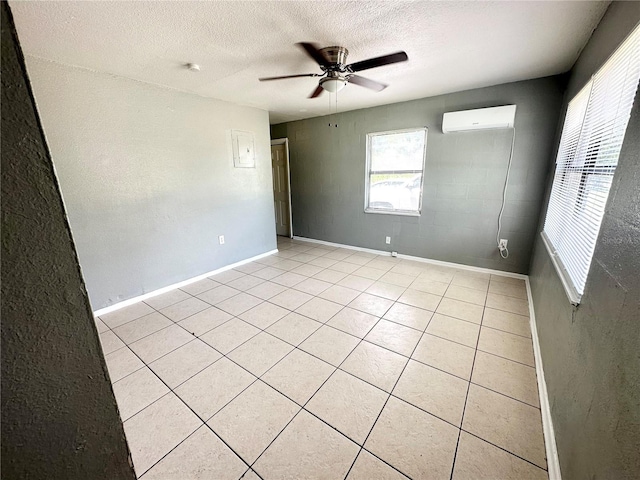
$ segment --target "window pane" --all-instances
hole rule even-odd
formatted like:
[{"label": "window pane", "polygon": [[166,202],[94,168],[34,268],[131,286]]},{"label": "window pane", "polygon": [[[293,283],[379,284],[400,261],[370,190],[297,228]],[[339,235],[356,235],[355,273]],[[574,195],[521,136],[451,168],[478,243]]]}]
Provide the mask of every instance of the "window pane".
[{"label": "window pane", "polygon": [[372,173],[370,176],[369,207],[373,209],[386,210],[390,211],[395,210],[418,211],[421,193],[422,174],[378,174]]},{"label": "window pane", "polygon": [[413,132],[408,132],[381,134],[372,136],[371,141],[371,172],[383,171],[422,170],[424,159],[424,151],[425,131],[421,129]]}]

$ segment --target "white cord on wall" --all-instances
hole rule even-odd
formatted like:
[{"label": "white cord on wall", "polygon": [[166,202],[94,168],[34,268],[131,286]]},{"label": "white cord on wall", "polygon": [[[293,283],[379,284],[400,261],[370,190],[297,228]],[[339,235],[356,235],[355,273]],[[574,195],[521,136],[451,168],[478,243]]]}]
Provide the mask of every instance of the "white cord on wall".
[{"label": "white cord on wall", "polygon": [[[507,247],[501,247],[500,242],[500,238],[501,224],[503,212],[505,207],[507,187],[513,158],[514,149],[516,133],[515,132],[515,127],[513,127],[513,131],[511,147],[507,171],[503,188],[502,204],[498,218],[498,227],[496,237],[496,241],[500,252],[500,256],[505,259],[508,258],[509,254]],[[506,252],[506,255],[503,253]]]}]

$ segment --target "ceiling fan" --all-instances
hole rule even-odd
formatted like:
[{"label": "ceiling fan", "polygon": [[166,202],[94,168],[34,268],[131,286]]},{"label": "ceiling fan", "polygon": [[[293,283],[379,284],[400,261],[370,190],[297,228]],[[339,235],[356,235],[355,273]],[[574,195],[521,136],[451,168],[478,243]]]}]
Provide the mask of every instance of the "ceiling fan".
[{"label": "ceiling fan", "polygon": [[311,43],[302,42],[296,44],[303,49],[318,64],[324,73],[315,73],[259,78],[259,82],[302,77],[324,77],[319,80],[319,84],[308,98],[316,98],[325,90],[334,93],[342,89],[348,82],[377,91],[383,91],[388,85],[354,74],[357,72],[390,64],[407,61],[408,57],[406,53],[402,51],[349,64],[345,64],[349,52],[345,47],[335,46],[320,48]]}]

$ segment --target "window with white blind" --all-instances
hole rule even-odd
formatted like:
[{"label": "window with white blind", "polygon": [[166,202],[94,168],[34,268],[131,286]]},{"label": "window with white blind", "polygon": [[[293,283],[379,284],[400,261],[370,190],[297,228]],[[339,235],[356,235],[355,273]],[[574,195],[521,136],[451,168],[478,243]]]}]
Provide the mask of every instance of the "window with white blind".
[{"label": "window with white blind", "polygon": [[367,163],[365,185],[365,213],[388,213],[400,215],[419,215],[421,210],[423,175],[426,152],[426,144],[427,128],[422,128],[374,133],[367,134],[367,146],[366,157]]},{"label": "window with white blind", "polygon": [[587,84],[571,101],[568,106],[556,161],[556,169],[542,236],[571,302],[578,305],[583,293],[610,189],[640,78],[640,27],[637,27]]}]

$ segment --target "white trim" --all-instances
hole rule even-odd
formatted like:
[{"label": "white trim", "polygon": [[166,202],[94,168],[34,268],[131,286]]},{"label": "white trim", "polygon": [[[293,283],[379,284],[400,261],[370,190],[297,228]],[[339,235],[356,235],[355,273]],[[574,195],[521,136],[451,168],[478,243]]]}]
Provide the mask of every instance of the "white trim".
[{"label": "white trim", "polygon": [[330,242],[321,240],[297,236],[292,237],[294,240],[303,241],[331,246],[338,248],[343,248],[348,249],[370,253],[380,255],[386,255],[390,256],[390,252],[383,251],[348,245]]},{"label": "white trim", "polygon": [[[398,253],[397,258],[409,260],[436,265],[471,271],[521,279],[528,279],[527,275],[491,269],[460,264],[407,255]],[[371,249],[336,243],[320,240],[304,237],[294,236],[293,240],[305,241],[340,248],[348,249],[386,256],[391,256],[391,252]]]},{"label": "white trim", "polygon": [[93,312],[94,316],[98,316],[118,310],[125,307],[170,291],[204,279],[208,277],[260,259],[269,256],[278,252],[278,248],[265,253],[221,267],[217,269],[162,288],[144,294],[139,296],[122,301],[110,306],[97,310]]},{"label": "white trim", "polygon": [[549,238],[543,230],[540,234],[544,245],[555,268],[557,274],[560,279],[570,303],[573,305],[579,305],[581,300],[581,296],[574,287],[572,282],[566,270],[563,266],[561,261]]},{"label": "white trim", "polygon": [[[421,213],[424,189],[424,175],[426,167],[427,142],[428,138],[428,126],[378,132],[371,132],[366,134],[365,155],[365,185],[364,212],[372,214],[386,214],[406,216],[420,216]],[[371,141],[374,136],[389,135],[417,132],[421,130],[424,134],[423,155],[422,169],[420,174],[421,178],[420,187],[420,194],[417,211],[395,209],[389,210],[383,210],[372,208],[369,206],[371,170]]]},{"label": "white trim", "polygon": [[410,216],[417,217],[421,217],[421,212],[419,211],[415,212],[415,211],[391,210],[381,210],[369,208],[367,207],[364,212],[367,213],[383,214],[390,215]]},{"label": "white trim", "polygon": [[534,354],[540,404],[547,463],[547,468],[549,480],[561,480],[561,473],[549,401],[542,361],[532,296],[529,278],[525,280],[529,305],[530,324]]},{"label": "white trim", "polygon": [[527,275],[503,271],[480,267],[472,266],[450,262],[431,259],[402,254],[398,254],[397,257],[399,258],[436,265],[471,271],[513,278],[526,279]]}]

